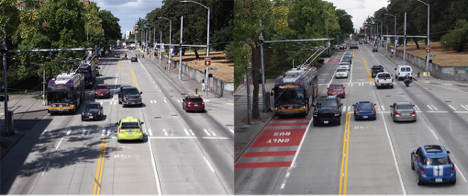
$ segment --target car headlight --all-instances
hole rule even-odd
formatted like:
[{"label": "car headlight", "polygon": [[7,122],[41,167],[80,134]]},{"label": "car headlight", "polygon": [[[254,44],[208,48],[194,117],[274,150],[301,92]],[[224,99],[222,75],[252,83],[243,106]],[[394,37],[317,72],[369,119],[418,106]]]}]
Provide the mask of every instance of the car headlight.
[{"label": "car headlight", "polygon": [[100,111],[99,113],[98,111],[98,115],[101,115]]},{"label": "car headlight", "polygon": [[83,111],[82,115],[84,116],[85,114]]},{"label": "car headlight", "polygon": [[341,114],[339,113],[335,113],[335,117],[339,116]]}]

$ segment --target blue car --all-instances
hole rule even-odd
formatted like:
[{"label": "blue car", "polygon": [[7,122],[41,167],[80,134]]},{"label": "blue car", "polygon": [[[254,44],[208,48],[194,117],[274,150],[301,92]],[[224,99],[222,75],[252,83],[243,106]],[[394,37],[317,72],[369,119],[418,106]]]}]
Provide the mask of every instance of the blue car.
[{"label": "blue car", "polygon": [[353,103],[354,109],[354,116],[355,120],[362,119],[369,119],[376,120],[376,116],[375,104],[369,101],[361,101],[354,104]]},{"label": "blue car", "polygon": [[417,172],[417,181],[418,185],[422,185],[424,183],[445,183],[456,184],[456,172],[454,164],[449,157],[450,151],[446,151],[443,146],[439,145],[427,145],[419,147],[416,151],[415,149],[411,154],[411,168]]}]

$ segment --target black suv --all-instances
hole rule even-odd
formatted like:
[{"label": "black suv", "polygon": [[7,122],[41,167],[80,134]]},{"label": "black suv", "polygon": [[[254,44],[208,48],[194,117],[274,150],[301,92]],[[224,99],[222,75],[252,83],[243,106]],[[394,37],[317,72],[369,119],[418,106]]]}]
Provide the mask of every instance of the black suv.
[{"label": "black suv", "polygon": [[334,123],[338,125],[342,124],[341,123],[341,106],[344,105],[340,102],[340,98],[336,96],[325,96],[327,97],[322,97],[318,99],[316,104],[311,106],[315,107],[313,114],[313,122],[314,126],[320,125],[318,124],[320,123],[325,124],[329,124]]},{"label": "black suv", "polygon": [[119,105],[120,104],[124,105],[122,106],[131,105],[137,105],[142,106],[142,99],[141,94],[143,93],[139,91],[136,87],[126,85],[124,86],[119,87],[118,92]]},{"label": "black suv", "polygon": [[374,77],[378,74],[377,73],[381,72],[385,72],[384,69],[385,68],[381,65],[373,65],[371,68],[371,72],[372,78],[376,78]]}]

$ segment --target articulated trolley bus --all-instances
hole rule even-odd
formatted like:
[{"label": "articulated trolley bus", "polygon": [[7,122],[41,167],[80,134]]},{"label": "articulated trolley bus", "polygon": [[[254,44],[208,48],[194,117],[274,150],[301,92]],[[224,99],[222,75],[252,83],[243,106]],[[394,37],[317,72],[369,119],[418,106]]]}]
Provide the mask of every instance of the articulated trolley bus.
[{"label": "articulated trolley bus", "polygon": [[48,113],[66,113],[68,112],[75,113],[82,102],[83,102],[85,94],[85,83],[83,74],[73,72],[71,73],[64,73],[60,74],[55,78],[50,80],[48,85],[47,92],[48,109]]},{"label": "articulated trolley bus", "polygon": [[302,65],[287,71],[284,75],[278,77],[275,82],[274,91],[274,103],[275,113],[278,115],[290,116],[295,115],[306,115],[309,113],[309,109],[318,94],[318,84],[317,69],[308,65]]}]

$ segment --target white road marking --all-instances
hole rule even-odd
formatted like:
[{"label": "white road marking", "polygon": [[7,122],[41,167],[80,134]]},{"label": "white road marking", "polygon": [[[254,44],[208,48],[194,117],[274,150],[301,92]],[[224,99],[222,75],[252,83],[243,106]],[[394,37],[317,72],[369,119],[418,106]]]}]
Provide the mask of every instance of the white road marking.
[{"label": "white road marking", "polygon": [[152,136],[153,134],[152,135],[152,131],[153,130],[149,129],[149,135]]},{"label": "white road marking", "polygon": [[427,113],[448,113],[448,111],[427,111]]},{"label": "white road marking", "polygon": [[85,135],[86,131],[87,130],[83,130],[82,135],[83,137]]},{"label": "white road marking", "polygon": [[431,128],[430,126],[429,129],[432,133],[436,139],[440,141],[436,134],[435,133]]},{"label": "white road marking", "polygon": [[217,136],[215,132],[210,130],[210,129],[207,130],[211,132],[213,136]]},{"label": "white road marking", "polygon": [[456,111],[456,109],[451,105],[448,106],[451,108],[451,109]]},{"label": "white road marking", "polygon": [[434,110],[431,105],[427,105],[427,106],[430,110]]},{"label": "white road marking", "polygon": [[204,158],[212,172],[215,172],[213,168],[205,156],[204,157]]},{"label": "white road marking", "polygon": [[458,171],[461,175],[465,182],[467,182],[467,180],[461,171],[456,164],[454,164],[456,168],[457,171],[458,169]]},{"label": "white road marking", "polygon": [[209,136],[211,136],[210,132],[209,132],[205,129],[202,130]]},{"label": "white road marking", "polygon": [[101,136],[104,137],[106,133],[106,130],[104,129],[103,128]]},{"label": "white road marking", "polygon": [[150,137],[147,138],[151,139],[196,139],[196,137],[192,136],[177,136],[161,137],[154,136]]},{"label": "white road marking", "polygon": [[189,135],[189,133],[187,129],[184,129],[185,134],[188,135]]},{"label": "white road marking", "polygon": [[382,112],[383,111],[385,111],[385,109],[384,105],[381,105]]},{"label": "white road marking", "polygon": [[62,142],[64,138],[63,136],[60,141],[54,150],[54,151],[58,149],[58,148]]},{"label": "white road marking", "polygon": [[233,129],[229,129],[229,131],[233,134],[234,134],[234,130]]},{"label": "white road marking", "polygon": [[347,109],[346,111],[346,106],[343,106],[342,112],[345,113],[346,113]]},{"label": "white road marking", "polygon": [[468,110],[468,105],[464,106],[466,105],[462,105],[460,106],[466,110]]},{"label": "white road marking", "polygon": [[166,130],[167,129],[162,129],[162,131],[163,131],[165,136],[168,136],[168,134]]},{"label": "white road marking", "polygon": [[41,133],[41,136],[47,133],[49,131],[47,130],[43,130],[45,131]]},{"label": "white road marking", "polygon": [[152,146],[151,144],[151,140],[148,140],[148,146],[150,150],[152,166],[153,168],[155,179],[157,186],[159,196],[160,195],[162,194],[161,191],[161,189],[158,175],[155,163],[155,159],[153,154],[151,146]]},{"label": "white road marking", "polygon": [[190,134],[194,136],[195,135],[193,131],[190,129],[189,128],[189,132],[192,133]]},{"label": "white road marking", "polygon": [[50,163],[50,161],[48,161],[46,166],[41,175],[42,176],[46,170],[47,170]]},{"label": "white road marking", "polygon": [[226,137],[201,137],[204,139],[218,139],[216,140],[221,139],[230,139]]},{"label": "white road marking", "polygon": [[67,133],[67,136],[70,135],[71,131],[70,129]]},{"label": "white road marking", "polygon": [[91,131],[89,129],[87,132],[87,136],[89,136]]},{"label": "white road marking", "polygon": [[400,168],[399,170],[398,164],[395,153],[394,148],[394,146],[391,138],[389,132],[384,115],[382,112],[382,117],[384,124],[385,129],[389,143],[392,154],[394,161],[394,162],[397,172],[401,187],[404,196],[405,194],[406,196],[406,192],[401,175]]}]

